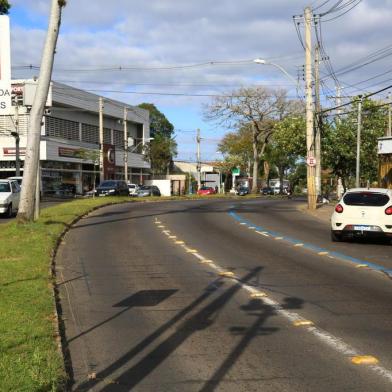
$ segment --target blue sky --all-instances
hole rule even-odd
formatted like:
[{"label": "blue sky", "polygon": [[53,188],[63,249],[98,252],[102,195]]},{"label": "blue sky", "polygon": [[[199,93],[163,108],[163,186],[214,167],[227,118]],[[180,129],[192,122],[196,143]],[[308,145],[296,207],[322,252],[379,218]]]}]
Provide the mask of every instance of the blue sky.
[{"label": "blue sky", "polygon": [[[221,159],[221,155],[216,152],[217,142],[229,129],[203,121],[202,106],[211,102],[212,97],[190,97],[194,94],[209,95],[228,93],[242,86],[262,85],[271,88],[286,88],[289,96],[295,96],[295,86],[275,67],[252,64],[252,59],[261,57],[281,65],[295,78],[304,61],[304,54],[291,17],[302,13],[308,2],[303,0],[277,0],[273,1],[243,0],[240,4],[231,0],[210,1],[154,0],[143,2],[136,0],[117,0],[109,2],[105,0],[69,0],[64,12],[55,64],[54,79],[81,88],[99,90],[98,94],[133,104],[152,101],[175,126],[180,159],[195,159],[195,130],[200,127],[202,136],[202,159],[207,160]],[[391,0],[363,0],[356,8],[333,21],[323,18],[323,42],[334,67],[338,71],[346,65],[390,44],[392,12]],[[46,30],[50,0],[11,0],[12,57],[13,65],[39,65]],[[389,56],[339,77],[347,96],[383,87],[385,78],[376,78],[371,83],[355,84],[374,75],[382,74],[389,66]],[[335,84],[325,64],[322,64],[323,86],[322,92],[325,105],[332,105],[334,100],[327,97],[335,95]],[[318,0],[311,2],[318,13],[328,10],[337,0],[331,0],[324,7],[316,8],[325,2]],[[185,66],[204,62],[215,62],[208,66],[163,70],[162,67]],[[13,69],[13,77],[32,77],[36,71]],[[103,67],[133,67],[128,71],[103,71]]]}]

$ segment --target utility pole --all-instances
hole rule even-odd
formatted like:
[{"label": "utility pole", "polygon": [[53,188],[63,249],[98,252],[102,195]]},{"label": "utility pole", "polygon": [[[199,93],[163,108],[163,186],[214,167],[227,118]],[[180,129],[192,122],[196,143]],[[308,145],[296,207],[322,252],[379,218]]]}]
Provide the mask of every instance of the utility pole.
[{"label": "utility pole", "polygon": [[19,124],[19,111],[18,102],[16,102],[15,111],[15,130],[16,131],[11,134],[15,137],[15,174],[16,176],[20,176],[20,145]]},{"label": "utility pole", "polygon": [[357,130],[357,144],[356,163],[356,188],[360,187],[360,157],[361,137],[362,117],[362,97],[360,94],[358,104],[358,109]]},{"label": "utility pole", "polygon": [[388,98],[388,128],[385,136],[390,137],[392,136],[392,103],[391,101],[392,97],[390,92],[389,91]]},{"label": "utility pole", "polygon": [[100,185],[104,180],[104,164],[103,145],[104,141],[103,118],[103,112],[104,106],[102,97],[99,97],[99,147],[100,151],[99,158],[99,165],[100,181]]},{"label": "utility pole", "polygon": [[322,191],[321,164],[321,129],[322,123],[320,99],[320,80],[319,76],[320,54],[320,49],[318,45],[316,45],[315,50],[315,58],[314,62],[315,66],[315,110],[316,114],[315,119],[315,147],[316,169],[316,175],[315,179],[316,191],[317,196],[321,195]]},{"label": "utility pole", "polygon": [[196,139],[197,145],[197,175],[198,191],[201,187],[201,167],[200,148],[200,143],[201,139],[200,134],[200,129],[197,129],[197,135]]},{"label": "utility pole", "polygon": [[123,121],[124,131],[124,173],[125,181],[128,182],[128,136],[127,123],[128,111],[127,107],[124,107],[124,117]]},{"label": "utility pole", "polygon": [[37,178],[39,174],[40,146],[42,120],[48,95],[52,73],[55,53],[60,26],[62,9],[65,5],[65,1],[52,0],[48,30],[43,52],[38,82],[30,115],[30,127],[28,135],[26,148],[22,190],[20,200],[18,215],[18,220],[22,222],[31,221],[34,219],[34,197],[37,184]]},{"label": "utility pole", "polygon": [[312,44],[311,39],[312,15],[312,11],[311,7],[306,7],[304,12],[305,28],[305,79],[306,101],[306,133],[307,155],[307,179],[308,207],[311,211],[316,209],[316,202],[315,175],[316,170],[313,163],[315,158],[314,127],[314,113],[312,91]]}]

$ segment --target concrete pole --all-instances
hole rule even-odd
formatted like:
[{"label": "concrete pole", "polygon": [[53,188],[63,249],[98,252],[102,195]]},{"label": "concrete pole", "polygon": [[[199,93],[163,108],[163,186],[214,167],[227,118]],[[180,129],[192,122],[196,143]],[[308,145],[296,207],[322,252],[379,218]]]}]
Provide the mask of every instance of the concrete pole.
[{"label": "concrete pole", "polygon": [[388,104],[389,102],[388,109],[388,129],[386,134],[387,138],[388,136],[391,137],[392,135],[392,103],[391,101],[392,97],[390,92],[388,95]]},{"label": "concrete pole", "polygon": [[30,114],[29,130],[27,140],[22,189],[18,214],[18,220],[22,222],[34,220],[34,209],[35,207],[34,198],[37,180],[37,173],[39,169],[40,154],[41,124],[49,91],[53,67],[55,51],[60,28],[62,7],[65,5],[65,1],[52,0],[48,29],[41,62],[40,73],[32,107]]},{"label": "concrete pole", "polygon": [[361,137],[362,117],[362,96],[359,96],[358,106],[358,110],[357,131],[357,142],[356,163],[356,188],[360,187],[360,157]]},{"label": "concrete pole", "polygon": [[315,179],[316,191],[317,196],[321,195],[322,191],[321,162],[321,125],[322,118],[320,113],[321,109],[320,100],[320,89],[319,66],[320,62],[319,49],[318,44],[315,49],[315,58],[314,62],[315,66],[315,108],[316,114],[315,118],[316,122],[315,127],[315,147],[316,169],[316,175]]},{"label": "concrete pole", "polygon": [[104,137],[103,132],[103,112],[104,106],[102,97],[100,97],[99,100],[99,147],[100,151],[99,158],[99,164],[100,182],[101,184],[104,180],[104,158],[103,149]]},{"label": "concrete pole", "polygon": [[200,129],[197,129],[197,135],[196,139],[197,145],[197,175],[198,191],[201,187],[201,164],[200,147],[200,143],[201,139],[200,134]]},{"label": "concrete pole", "polygon": [[[314,113],[312,91],[312,44],[311,40],[312,14],[312,10],[310,7],[306,7],[304,12],[305,26],[305,79],[306,101],[306,131],[307,153],[307,158],[315,158],[314,128]],[[316,209],[315,168],[315,167],[308,164],[307,167],[307,175],[308,207],[311,211]]]},{"label": "concrete pole", "polygon": [[15,125],[16,129],[15,142],[15,174],[16,176],[20,176],[20,146],[19,125],[19,109],[18,104],[16,101],[15,112]]},{"label": "concrete pole", "polygon": [[124,178],[127,183],[128,181],[128,136],[127,123],[128,111],[127,107],[124,107],[124,117],[123,121],[124,131]]}]

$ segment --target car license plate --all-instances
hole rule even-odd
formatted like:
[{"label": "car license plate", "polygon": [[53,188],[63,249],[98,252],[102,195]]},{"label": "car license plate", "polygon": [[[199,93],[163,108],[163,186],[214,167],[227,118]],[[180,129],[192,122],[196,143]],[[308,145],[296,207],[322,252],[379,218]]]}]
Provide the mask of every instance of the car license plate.
[{"label": "car license plate", "polygon": [[354,228],[355,231],[369,231],[371,230],[371,226],[359,225],[355,225]]}]

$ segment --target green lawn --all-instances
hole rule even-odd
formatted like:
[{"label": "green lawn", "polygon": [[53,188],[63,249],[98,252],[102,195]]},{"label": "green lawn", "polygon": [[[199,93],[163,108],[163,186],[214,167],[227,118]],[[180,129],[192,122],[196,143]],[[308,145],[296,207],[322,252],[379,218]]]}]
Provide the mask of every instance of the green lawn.
[{"label": "green lawn", "polygon": [[[106,198],[82,199],[61,204],[42,210],[40,218],[37,222],[23,225],[13,222],[0,225],[0,391],[54,391],[60,389],[66,378],[58,337],[52,274],[51,270],[52,254],[61,233],[78,217],[99,206],[110,203],[162,200],[173,200],[179,197],[131,199],[123,196],[122,198]],[[201,198],[214,198],[223,196],[215,195]],[[183,200],[189,198],[194,199],[198,196],[181,198]]]}]

